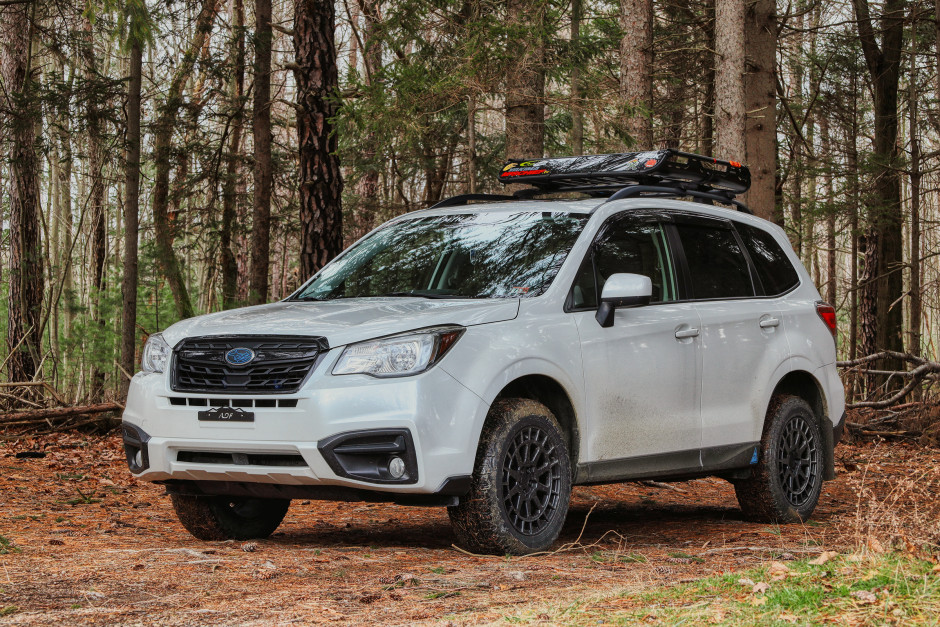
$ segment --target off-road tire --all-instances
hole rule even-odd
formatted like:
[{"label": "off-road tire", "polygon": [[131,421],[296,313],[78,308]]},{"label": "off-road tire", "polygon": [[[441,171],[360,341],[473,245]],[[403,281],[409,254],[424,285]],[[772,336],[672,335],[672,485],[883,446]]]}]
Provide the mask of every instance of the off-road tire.
[{"label": "off-road tire", "polygon": [[766,416],[764,432],[760,444],[757,464],[752,468],[750,477],[733,481],[738,501],[745,518],[760,522],[793,523],[807,520],[817,505],[823,481],[824,467],[824,443],[817,418],[808,403],[799,397],[790,395],[778,395],[772,399]]},{"label": "off-road tire", "polygon": [[196,539],[209,541],[262,539],[270,536],[277,528],[285,516],[290,504],[290,499],[255,499],[243,497],[213,496],[193,496],[174,493],[171,497],[174,509],[180,522]]},{"label": "off-road tire", "polygon": [[458,505],[447,509],[459,544],[474,552],[497,554],[527,554],[548,549],[558,537],[566,518],[571,490],[571,471],[568,450],[561,428],[551,411],[540,403],[526,399],[503,399],[493,404],[482,432],[469,493],[461,498]]}]

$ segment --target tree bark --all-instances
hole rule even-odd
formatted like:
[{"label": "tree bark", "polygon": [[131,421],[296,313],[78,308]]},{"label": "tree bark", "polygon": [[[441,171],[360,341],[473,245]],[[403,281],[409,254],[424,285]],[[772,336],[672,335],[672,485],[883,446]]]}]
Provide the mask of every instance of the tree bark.
[{"label": "tree bark", "polygon": [[520,0],[506,0],[507,21],[513,33],[508,46],[507,55],[510,60],[506,72],[505,120],[506,136],[506,159],[528,159],[541,158],[544,153],[544,119],[545,113],[544,90],[545,86],[544,63],[544,15],[546,8],[543,0],[537,0],[533,3]]},{"label": "tree bark", "polygon": [[715,79],[717,140],[715,148],[715,156],[722,159],[739,161],[746,158],[745,127],[745,92],[744,83],[745,59],[742,53],[745,49],[745,0],[717,0],[715,13],[716,53],[716,68]]},{"label": "tree bark", "polygon": [[152,209],[157,257],[173,296],[179,319],[193,317],[194,312],[180,265],[172,246],[173,237],[168,213],[170,160],[172,137],[183,101],[183,89],[192,72],[197,57],[202,49],[216,15],[218,0],[205,0],[196,21],[190,44],[172,77],[164,102],[159,105],[157,118],[152,127],[154,147],[153,151],[154,175]]},{"label": "tree bark", "polygon": [[[125,161],[124,248],[122,287],[122,309],[121,366],[126,373],[133,373],[136,369],[137,330],[136,326],[138,275],[139,185],[140,178],[142,57],[143,44],[135,38],[130,45],[129,64],[129,78],[126,111]],[[126,397],[129,384],[127,377],[121,375],[121,398]]]},{"label": "tree bark", "polygon": [[7,345],[11,353],[7,365],[9,381],[30,381],[37,375],[42,348],[41,312],[43,295],[43,260],[39,236],[40,228],[40,166],[36,150],[36,133],[35,116],[38,108],[34,101],[31,56],[32,29],[30,23],[31,3],[0,7],[0,45],[2,49],[0,64],[4,86],[2,97],[8,113],[5,125],[10,147],[11,179],[9,189],[10,215],[10,253]]},{"label": "tree bark", "polygon": [[243,0],[232,0],[233,41],[231,54],[234,66],[231,81],[230,105],[233,110],[231,122],[231,134],[226,160],[225,179],[223,185],[223,209],[220,236],[220,257],[222,288],[222,309],[230,309],[236,307],[238,302],[237,293],[238,269],[236,257],[232,248],[233,232],[236,223],[238,195],[237,188],[239,174],[241,142],[244,115],[243,111],[245,59],[244,11]]},{"label": "tree bark", "polygon": [[342,181],[339,160],[336,154],[337,142],[331,123],[336,109],[338,73],[334,40],[335,20],[333,3],[316,0],[298,0],[295,13],[293,37],[297,67],[294,71],[298,90],[297,121],[299,148],[299,187],[301,235],[300,267],[302,280],[314,274],[342,250]]},{"label": "tree bark", "polygon": [[270,243],[270,211],[273,176],[271,156],[272,137],[270,112],[271,86],[271,54],[273,34],[271,23],[272,15],[272,0],[255,0],[256,27],[255,32],[255,45],[253,111],[254,168],[253,173],[254,186],[251,249],[250,294],[249,300],[252,305],[267,302],[269,287]]},{"label": "tree bark", "polygon": [[768,220],[778,219],[780,211],[775,205],[775,179],[777,167],[776,132],[776,83],[775,60],[777,42],[776,5],[775,0],[758,0],[748,6],[745,25],[745,43],[747,70],[745,78],[746,108],[745,138],[746,158],[751,174],[751,187],[744,199],[755,214]]},{"label": "tree bark", "polygon": [[[908,346],[909,353],[919,357],[921,353],[922,296],[921,289],[921,197],[921,183],[922,177],[919,120],[919,94],[916,87],[917,81],[916,46],[912,44],[908,96],[909,114],[910,162],[911,221],[910,226],[910,293]],[[912,32],[916,25],[912,26]]]},{"label": "tree bark", "polygon": [[633,148],[649,150],[654,148],[652,121],[653,89],[652,73],[653,59],[653,0],[620,0],[621,9],[620,20],[622,35],[620,46],[620,92],[621,102],[627,107],[626,124],[625,130],[630,137],[628,145]]},{"label": "tree bark", "polygon": [[868,232],[866,238],[866,264],[861,303],[862,349],[866,355],[882,349],[903,352],[903,321],[901,304],[903,293],[903,221],[899,170],[898,125],[898,92],[901,56],[904,36],[904,0],[885,0],[878,28],[882,38],[878,43],[867,0],[853,0],[860,40],[870,75],[874,104],[874,142],[872,160],[874,167],[874,189],[868,205]]},{"label": "tree bark", "polygon": [[[88,142],[88,169],[90,177],[90,189],[88,202],[90,222],[91,277],[92,289],[90,296],[93,322],[99,327],[98,338],[103,335],[105,321],[101,313],[101,298],[105,287],[104,272],[106,249],[106,239],[104,195],[105,191],[103,166],[104,158],[101,134],[101,117],[97,98],[87,98],[85,107]],[[86,85],[91,87],[97,80],[98,72],[96,64],[92,25],[90,18],[86,15],[83,19],[84,40],[81,48],[84,66]],[[92,369],[90,394],[92,398],[99,398],[103,395],[105,374],[96,363]]]},{"label": "tree bark", "polygon": [[570,105],[572,121],[571,136],[571,151],[573,155],[582,155],[584,134],[582,105],[580,99],[580,56],[579,52],[582,11],[582,0],[572,0],[571,7],[570,43],[573,52],[572,67],[570,74]]},{"label": "tree bark", "polygon": [[[356,185],[355,192],[358,200],[354,217],[352,239],[357,239],[373,228],[378,207],[379,179],[379,167],[376,162],[377,152],[377,139],[375,131],[370,128],[362,144],[361,156],[364,166],[364,173]],[[378,0],[361,0],[360,4],[365,20],[365,32],[363,56],[365,67],[365,83],[374,88],[382,88],[377,80],[382,64],[382,45],[379,33],[380,6]]]}]

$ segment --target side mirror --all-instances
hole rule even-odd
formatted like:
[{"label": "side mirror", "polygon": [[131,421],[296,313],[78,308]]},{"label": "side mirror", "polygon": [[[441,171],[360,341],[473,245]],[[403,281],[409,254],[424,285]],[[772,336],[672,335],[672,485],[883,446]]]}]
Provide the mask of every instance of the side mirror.
[{"label": "side mirror", "polygon": [[615,310],[619,308],[627,308],[644,306],[649,304],[652,296],[652,284],[650,278],[642,275],[625,273],[618,273],[610,276],[605,283],[602,291],[601,300],[596,316],[598,323],[605,328],[613,326]]}]

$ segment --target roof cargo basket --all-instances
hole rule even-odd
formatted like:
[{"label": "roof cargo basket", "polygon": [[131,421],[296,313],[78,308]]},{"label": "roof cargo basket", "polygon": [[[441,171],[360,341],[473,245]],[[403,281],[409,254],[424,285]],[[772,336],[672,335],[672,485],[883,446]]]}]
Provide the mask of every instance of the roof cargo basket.
[{"label": "roof cargo basket", "polygon": [[747,191],[750,186],[750,173],[747,167],[735,161],[725,161],[670,149],[654,151],[539,159],[524,161],[508,161],[500,175],[500,181],[505,184],[516,183],[531,185],[543,193],[567,191],[588,191],[617,190],[629,185],[659,186],[688,191],[717,192],[722,196],[730,198]]}]

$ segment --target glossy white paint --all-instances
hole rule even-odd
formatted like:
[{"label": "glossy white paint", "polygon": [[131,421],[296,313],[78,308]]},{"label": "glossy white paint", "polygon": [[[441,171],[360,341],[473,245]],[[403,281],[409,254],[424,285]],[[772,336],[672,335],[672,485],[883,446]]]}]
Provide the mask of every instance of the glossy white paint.
[{"label": "glossy white paint", "polygon": [[601,298],[604,301],[642,297],[650,297],[652,293],[652,283],[650,278],[646,276],[628,273],[617,273],[608,277],[604,285]]},{"label": "glossy white paint", "polygon": [[600,461],[701,448],[701,423],[699,410],[701,354],[699,339],[686,333],[699,327],[698,316],[692,303],[670,303],[616,310],[613,327],[603,328],[597,322],[593,311],[570,313],[577,321],[581,341],[585,393],[589,424],[583,440],[587,446],[585,461]]},{"label": "glossy white paint", "polygon": [[[833,339],[814,311],[818,293],[780,229],[760,219],[716,207],[672,199],[600,201],[525,201],[419,212],[423,216],[483,211],[514,212],[522,210],[594,212],[549,290],[535,298],[487,300],[428,300],[417,298],[372,298],[310,303],[283,302],[208,315],[182,321],[163,332],[171,347],[186,337],[240,334],[294,334],[326,337],[331,350],[296,395],[297,408],[255,409],[256,422],[237,424],[200,423],[196,418],[197,407],[172,406],[168,397],[210,397],[214,395],[173,393],[166,374],[137,374],[132,382],[124,420],[149,433],[151,469],[139,476],[151,480],[172,478],[345,485],[400,492],[433,493],[447,477],[471,474],[479,437],[489,406],[504,387],[522,376],[537,375],[553,379],[566,392],[574,409],[580,435],[579,462],[601,461],[758,440],[772,388],[790,371],[803,370],[815,376],[823,391],[830,421],[837,422],[845,407],[836,368]],[[616,311],[614,326],[601,329],[592,311],[565,313],[564,303],[580,264],[601,224],[614,213],[650,207],[702,214],[746,222],[770,230],[795,261],[802,284],[784,298],[659,304]],[[378,486],[335,476],[315,447],[319,440],[345,431],[387,427],[410,428],[418,451],[419,483],[405,486]],[[442,324],[466,325],[467,331],[440,362],[424,374],[394,379],[378,379],[364,375],[334,376],[330,373],[345,344]],[[302,454],[310,468],[262,468],[178,463],[175,459],[180,449],[237,452],[290,452]]]}]

